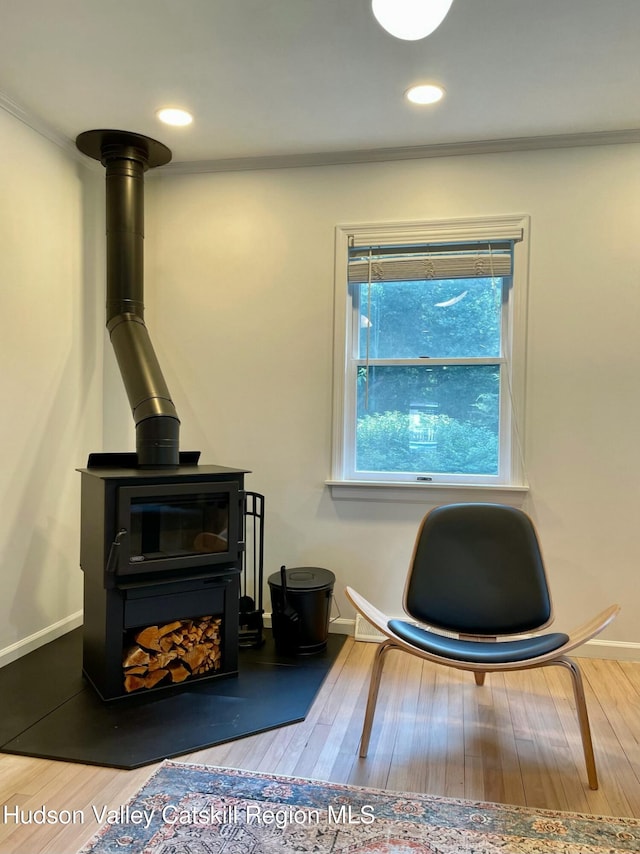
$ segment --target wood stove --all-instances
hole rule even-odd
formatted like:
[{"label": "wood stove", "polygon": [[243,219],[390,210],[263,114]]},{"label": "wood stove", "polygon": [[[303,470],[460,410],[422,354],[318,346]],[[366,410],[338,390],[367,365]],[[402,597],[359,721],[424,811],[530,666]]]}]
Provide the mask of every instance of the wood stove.
[{"label": "wood stove", "polygon": [[135,454],[93,455],[82,472],[80,564],[84,573],[84,613],[83,672],[104,701],[238,672],[239,579],[242,565],[244,480],[245,471],[213,465],[182,464],[172,468],[135,468]]}]

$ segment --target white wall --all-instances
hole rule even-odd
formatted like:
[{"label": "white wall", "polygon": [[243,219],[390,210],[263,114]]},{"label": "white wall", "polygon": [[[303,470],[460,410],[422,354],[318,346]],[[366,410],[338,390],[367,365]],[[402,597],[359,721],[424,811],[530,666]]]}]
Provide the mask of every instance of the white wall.
[{"label": "white wall", "polygon": [[0,489],[0,665],[81,622],[82,578],[79,566],[79,476],[74,469],[86,462],[87,451],[101,445],[102,391],[102,333],[96,334],[97,305],[102,312],[104,274],[97,271],[94,229],[96,218],[96,180],[65,151],[0,109],[0,308],[0,397],[1,401],[0,438],[2,469]]},{"label": "white wall", "polygon": [[[640,592],[637,577],[636,514],[640,483],[638,367],[640,362],[640,267],[636,233],[640,215],[640,146],[629,145],[350,166],[185,176],[155,173],[147,179],[146,302],[151,335],[182,420],[182,447],[202,450],[204,461],[249,468],[248,486],[267,495],[267,575],[283,564],[325,566],[336,572],[338,591],[349,582],[390,612],[397,607],[416,526],[427,505],[401,502],[332,500],[325,483],[330,465],[334,227],[338,223],[521,213],[532,218],[526,438],[527,475],[532,486],[526,504],[541,529],[561,626],[577,623],[611,600],[623,604],[623,614],[604,636],[624,654],[640,645]],[[9,115],[0,110],[0,273],[1,441],[3,473],[0,503],[0,664],[78,622],[83,578],[79,569],[79,475],[89,450],[133,450],[134,425],[104,329],[104,175],[89,169]],[[353,616],[340,592],[342,616]]]},{"label": "white wall", "polygon": [[[623,604],[623,613],[603,637],[624,644],[640,644],[640,588],[638,584],[637,509],[640,493],[639,390],[640,258],[637,248],[640,217],[640,146],[624,145],[347,166],[199,175],[154,175],[147,180],[146,303],[151,334],[182,421],[182,447],[202,450],[204,461],[251,469],[247,487],[267,495],[267,575],[283,564],[325,566],[336,572],[339,591],[349,582],[385,609],[396,612],[416,526],[427,504],[333,500],[325,484],[330,466],[334,228],[337,223],[525,213],[532,220],[526,436],[526,466],[531,489],[525,505],[540,527],[561,627],[571,627],[613,600]],[[118,405],[106,410],[106,437],[132,434],[125,399],[117,390]],[[340,591],[342,616],[352,616]]]}]

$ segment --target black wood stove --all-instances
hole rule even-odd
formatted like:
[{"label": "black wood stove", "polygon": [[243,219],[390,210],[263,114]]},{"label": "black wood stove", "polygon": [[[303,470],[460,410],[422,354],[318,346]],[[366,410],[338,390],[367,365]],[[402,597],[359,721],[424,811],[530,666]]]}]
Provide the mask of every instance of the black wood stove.
[{"label": "black wood stove", "polygon": [[171,471],[126,467],[127,455],[96,455],[82,472],[80,563],[84,573],[84,617],[83,672],[104,700],[208,678],[237,673],[239,580],[243,547],[244,471],[211,465],[180,465]]}]

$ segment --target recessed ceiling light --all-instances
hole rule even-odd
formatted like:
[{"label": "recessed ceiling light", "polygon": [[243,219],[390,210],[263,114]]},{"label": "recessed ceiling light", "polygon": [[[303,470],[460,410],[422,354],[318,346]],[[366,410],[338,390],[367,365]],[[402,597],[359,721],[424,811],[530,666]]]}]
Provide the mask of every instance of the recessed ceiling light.
[{"label": "recessed ceiling light", "polygon": [[431,34],[442,22],[446,16],[454,0],[372,0],[372,11],[381,26],[392,35],[402,40],[419,40]]},{"label": "recessed ceiling light", "polygon": [[420,84],[412,87],[405,92],[405,97],[412,103],[420,105],[426,105],[436,103],[442,99],[444,95],[444,89],[438,85],[432,84]]},{"label": "recessed ceiling light", "polygon": [[166,124],[174,126],[185,126],[191,124],[193,117],[190,113],[185,110],[176,108],[161,108],[156,114],[159,120]]}]

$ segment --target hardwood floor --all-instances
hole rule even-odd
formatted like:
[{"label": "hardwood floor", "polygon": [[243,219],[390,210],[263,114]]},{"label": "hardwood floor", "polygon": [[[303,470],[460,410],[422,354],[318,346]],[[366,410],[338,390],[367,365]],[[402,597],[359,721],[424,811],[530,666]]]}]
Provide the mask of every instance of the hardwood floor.
[{"label": "hardwood floor", "polygon": [[[391,652],[384,673],[368,758],[357,758],[370,666],[376,645],[348,640],[304,722],[184,756],[180,760],[369,786],[596,814],[640,817],[640,664],[581,658],[600,781],[599,791],[589,791],[569,676],[558,667],[510,674],[489,674],[484,686],[477,688],[472,675],[436,667],[406,655]],[[99,828],[91,807],[112,809],[127,801],[157,766],[125,771],[0,754],[0,854],[71,854]],[[11,816],[15,810],[36,810],[43,806],[50,810],[82,811],[72,823],[22,824]]]}]

